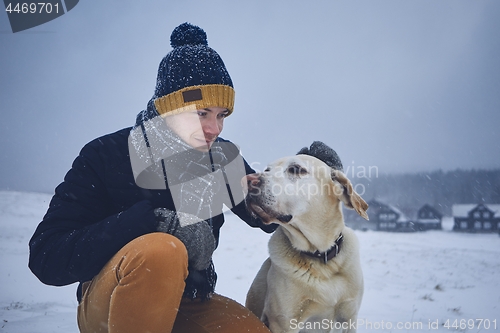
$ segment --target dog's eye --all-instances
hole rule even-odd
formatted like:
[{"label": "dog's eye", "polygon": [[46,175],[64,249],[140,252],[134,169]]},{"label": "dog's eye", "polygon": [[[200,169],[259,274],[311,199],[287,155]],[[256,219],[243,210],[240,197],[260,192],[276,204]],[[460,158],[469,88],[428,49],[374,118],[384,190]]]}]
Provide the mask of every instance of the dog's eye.
[{"label": "dog's eye", "polygon": [[269,172],[271,170],[268,166],[264,171],[265,172]]},{"label": "dog's eye", "polygon": [[307,173],[307,170],[304,168],[298,165],[290,165],[287,170],[288,173],[294,175],[294,176],[298,176],[303,175]]}]

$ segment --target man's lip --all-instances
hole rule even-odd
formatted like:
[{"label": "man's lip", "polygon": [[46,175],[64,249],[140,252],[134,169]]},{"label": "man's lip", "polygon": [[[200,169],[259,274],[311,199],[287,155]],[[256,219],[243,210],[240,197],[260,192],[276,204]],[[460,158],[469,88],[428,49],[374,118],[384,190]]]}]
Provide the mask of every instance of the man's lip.
[{"label": "man's lip", "polygon": [[205,139],[197,139],[195,140],[201,143],[207,144],[211,141],[209,141]]}]

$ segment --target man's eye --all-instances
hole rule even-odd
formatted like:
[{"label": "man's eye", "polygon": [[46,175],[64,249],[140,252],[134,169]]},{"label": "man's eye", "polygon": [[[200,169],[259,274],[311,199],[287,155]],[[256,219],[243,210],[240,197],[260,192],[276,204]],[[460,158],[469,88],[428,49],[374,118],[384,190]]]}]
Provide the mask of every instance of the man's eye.
[{"label": "man's eye", "polygon": [[207,112],[201,111],[199,111],[197,112],[198,116],[202,117],[207,115]]},{"label": "man's eye", "polygon": [[228,116],[228,113],[222,113],[218,114],[219,118],[224,118]]}]

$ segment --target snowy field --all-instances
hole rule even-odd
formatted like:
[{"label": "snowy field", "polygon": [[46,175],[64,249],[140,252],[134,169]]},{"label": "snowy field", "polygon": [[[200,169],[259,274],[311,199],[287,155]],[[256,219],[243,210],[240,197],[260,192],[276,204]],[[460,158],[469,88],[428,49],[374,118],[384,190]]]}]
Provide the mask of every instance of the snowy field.
[{"label": "snowy field", "polygon": [[[361,258],[365,281],[365,292],[359,316],[358,332],[413,332],[430,331],[489,332],[500,331],[500,237],[496,234],[463,234],[451,232],[451,217],[444,220],[444,230],[410,234],[377,232],[357,232],[361,247]],[[77,333],[76,314],[76,284],[65,287],[52,287],[43,285],[27,268],[29,239],[46,210],[51,196],[46,194],[10,192],[0,192],[0,332],[19,333]],[[215,254],[215,261],[219,278],[217,292],[244,303],[246,292],[261,263],[267,256],[267,241],[269,236],[262,232],[250,228],[233,216],[228,216],[226,224],[221,231],[221,243]]]}]

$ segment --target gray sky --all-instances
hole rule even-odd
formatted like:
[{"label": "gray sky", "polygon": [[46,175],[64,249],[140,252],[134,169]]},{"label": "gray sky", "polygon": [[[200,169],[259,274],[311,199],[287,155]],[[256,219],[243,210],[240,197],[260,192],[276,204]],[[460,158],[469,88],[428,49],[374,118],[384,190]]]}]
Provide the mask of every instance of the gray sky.
[{"label": "gray sky", "polygon": [[55,20],[24,32],[12,34],[5,12],[0,13],[0,107],[2,114],[0,129],[0,189],[53,192],[84,144],[99,136],[133,125],[136,114],[144,108],[153,93],[159,61],[170,49],[169,34],[179,24],[187,21],[203,28],[207,32],[209,45],[221,55],[234,82],[236,93],[235,111],[226,121],[222,136],[241,146],[245,159],[259,170],[276,158],[295,153],[315,140],[322,140],[336,150],[348,171],[376,170],[381,173],[500,167],[500,0],[401,0],[221,1],[81,1],[73,10]]}]

